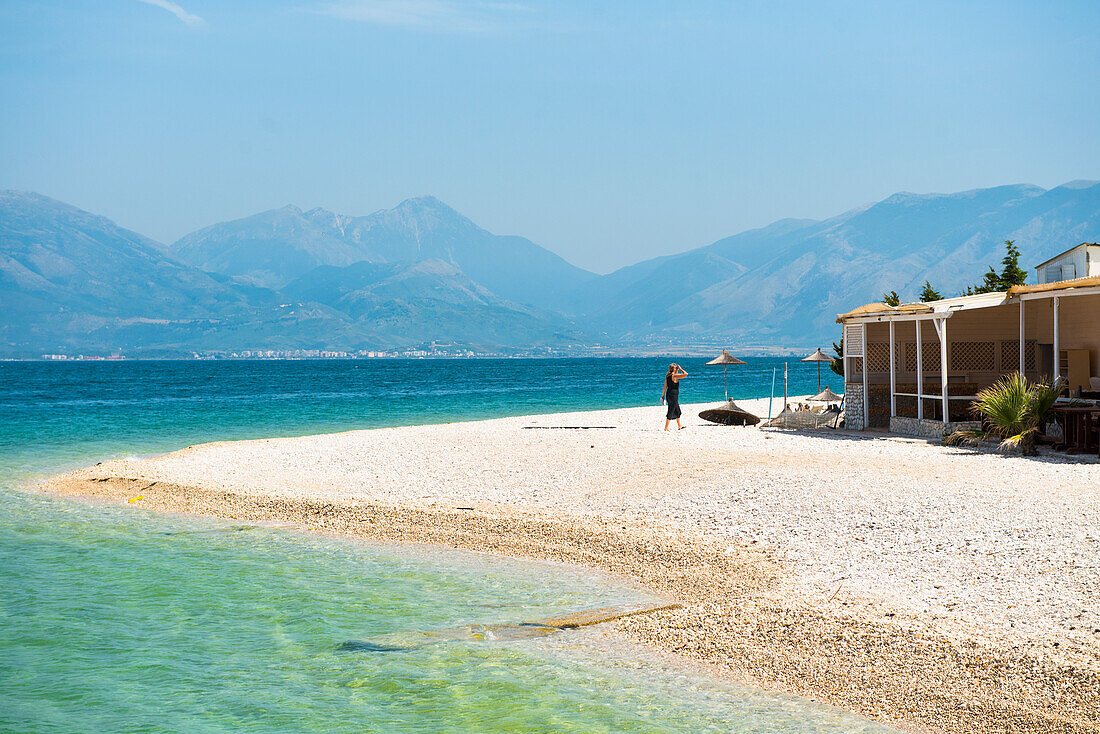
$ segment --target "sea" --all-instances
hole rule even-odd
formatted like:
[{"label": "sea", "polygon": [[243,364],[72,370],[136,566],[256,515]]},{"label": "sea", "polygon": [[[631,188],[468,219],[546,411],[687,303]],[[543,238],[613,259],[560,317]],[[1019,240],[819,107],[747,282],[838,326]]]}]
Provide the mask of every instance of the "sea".
[{"label": "sea", "polygon": [[[41,495],[27,489],[40,477],[112,458],[155,455],[205,441],[258,438],[586,409],[653,406],[655,423],[663,422],[660,390],[668,359],[488,360],[1,362],[0,380],[0,732],[239,732],[886,732],[887,728],[836,708],[723,682],[684,663],[624,641],[598,627],[540,636],[499,634],[519,623],[572,611],[655,601],[651,592],[586,569],[427,546],[370,543],[277,526],[151,513],[139,508]],[[751,359],[728,370],[728,392],[734,398],[767,397],[775,374],[780,407],[784,359]],[[723,369],[682,357],[690,377],[681,384],[682,403],[716,401],[724,396]],[[817,392],[817,366],[789,360],[789,394]],[[841,380],[824,365],[823,381],[839,391]],[[369,642],[396,639],[417,643],[390,647]]]}]

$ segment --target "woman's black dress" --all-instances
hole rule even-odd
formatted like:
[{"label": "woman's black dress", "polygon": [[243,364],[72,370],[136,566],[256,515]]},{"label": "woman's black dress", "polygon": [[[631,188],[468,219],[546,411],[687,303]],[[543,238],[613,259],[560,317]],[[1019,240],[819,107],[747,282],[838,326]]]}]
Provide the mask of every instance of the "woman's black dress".
[{"label": "woman's black dress", "polygon": [[666,419],[671,420],[679,419],[681,416],[681,410],[678,401],[678,396],[679,386],[677,381],[673,381],[671,377],[666,376],[665,396],[667,405]]}]

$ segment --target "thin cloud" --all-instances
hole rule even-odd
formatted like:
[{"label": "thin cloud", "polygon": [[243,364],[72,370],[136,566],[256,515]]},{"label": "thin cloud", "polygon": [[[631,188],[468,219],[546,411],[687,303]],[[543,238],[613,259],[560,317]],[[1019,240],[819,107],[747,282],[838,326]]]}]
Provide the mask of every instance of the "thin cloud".
[{"label": "thin cloud", "polygon": [[141,2],[161,8],[170,12],[187,25],[191,27],[200,27],[206,24],[205,20],[199,16],[188,12],[176,3],[169,0],[138,0]]},{"label": "thin cloud", "polygon": [[475,32],[495,30],[509,24],[522,14],[529,12],[527,7],[516,3],[479,1],[463,2],[456,0],[336,0],[313,6],[312,11],[337,18],[379,25],[402,27],[421,30]]}]

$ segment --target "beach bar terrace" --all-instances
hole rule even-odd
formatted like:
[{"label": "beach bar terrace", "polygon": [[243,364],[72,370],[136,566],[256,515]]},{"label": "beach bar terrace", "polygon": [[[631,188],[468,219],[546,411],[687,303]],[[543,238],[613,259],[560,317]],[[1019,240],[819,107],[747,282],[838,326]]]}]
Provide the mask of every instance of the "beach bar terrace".
[{"label": "beach bar terrace", "polygon": [[[1100,370],[1100,273],[1067,280],[1044,282],[1046,273],[1056,272],[1047,261],[1039,272],[1039,285],[1013,286],[1010,290],[893,307],[882,303],[866,304],[836,318],[843,327],[843,352],[846,426],[854,429],[881,428],[912,435],[939,437],[973,421],[970,406],[979,391],[1006,374],[1019,371],[1031,380],[1054,374],[1066,378],[1070,394],[1095,392]],[[1100,246],[1084,245],[1065,252],[1063,256],[1094,248],[1100,256]]]}]

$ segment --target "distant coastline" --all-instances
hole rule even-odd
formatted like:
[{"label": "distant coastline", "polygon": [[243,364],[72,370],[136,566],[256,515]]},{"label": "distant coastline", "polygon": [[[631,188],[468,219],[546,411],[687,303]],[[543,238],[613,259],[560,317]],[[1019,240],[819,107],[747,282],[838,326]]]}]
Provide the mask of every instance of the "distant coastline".
[{"label": "distant coastline", "polygon": [[[43,354],[39,356],[13,357],[0,357],[0,361],[43,362],[91,362],[120,361],[255,360],[259,361],[298,360],[429,359],[549,359],[594,358],[711,357],[729,345],[716,345],[642,349],[618,348],[579,350],[521,350],[487,351],[434,349],[340,351],[336,350],[243,350],[228,352],[211,352],[162,356],[127,355],[118,353],[110,354]],[[746,357],[799,358],[817,347],[801,346],[797,347],[752,347],[739,349],[739,354]]]}]

